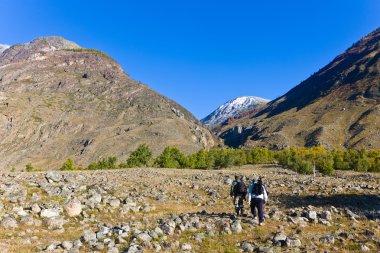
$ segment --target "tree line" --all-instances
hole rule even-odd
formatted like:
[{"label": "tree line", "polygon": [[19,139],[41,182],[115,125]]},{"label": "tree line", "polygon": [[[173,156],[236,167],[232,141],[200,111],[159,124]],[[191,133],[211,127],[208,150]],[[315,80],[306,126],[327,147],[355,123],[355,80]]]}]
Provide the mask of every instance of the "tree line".
[{"label": "tree line", "polygon": [[69,157],[60,169],[63,170],[80,170],[84,169],[91,170],[143,167],[176,168],[191,168],[196,169],[219,168],[226,168],[234,166],[241,166],[249,164],[278,164],[302,174],[310,174],[314,172],[314,169],[324,175],[331,175],[336,170],[351,170],[363,172],[380,172],[380,150],[368,150],[364,149],[358,150],[338,150],[340,149],[329,150],[323,147],[301,148],[290,148],[278,151],[270,150],[266,148],[241,149],[219,148],[215,148],[208,150],[202,150],[186,156],[181,150],[173,146],[167,146],[159,156],[154,157],[149,146],[143,144],[130,154],[129,158],[125,162],[118,163],[116,157],[108,157],[92,163],[87,168],[75,167],[72,159]]}]

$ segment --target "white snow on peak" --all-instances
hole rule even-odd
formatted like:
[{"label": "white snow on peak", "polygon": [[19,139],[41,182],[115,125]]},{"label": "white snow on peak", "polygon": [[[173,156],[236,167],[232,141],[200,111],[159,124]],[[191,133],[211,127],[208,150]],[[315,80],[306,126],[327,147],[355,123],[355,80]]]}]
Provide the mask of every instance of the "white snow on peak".
[{"label": "white snow on peak", "polygon": [[0,44],[0,54],[4,51],[10,47],[9,45]]},{"label": "white snow on peak", "polygon": [[238,97],[227,102],[218,107],[218,108],[209,115],[200,121],[207,126],[211,127],[211,128],[219,124],[232,117],[236,117],[242,113],[248,110],[267,103],[269,102],[269,100],[257,97],[251,96],[241,96],[243,97]]}]

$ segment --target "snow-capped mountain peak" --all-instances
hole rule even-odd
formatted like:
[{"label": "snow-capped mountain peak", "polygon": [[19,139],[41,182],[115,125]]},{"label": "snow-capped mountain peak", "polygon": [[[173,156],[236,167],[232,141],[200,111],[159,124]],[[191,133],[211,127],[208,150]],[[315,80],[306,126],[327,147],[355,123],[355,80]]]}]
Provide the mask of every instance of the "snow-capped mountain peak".
[{"label": "snow-capped mountain peak", "polygon": [[269,102],[269,100],[257,97],[251,96],[241,96],[243,97],[238,97],[229,101],[225,103],[220,106],[208,116],[200,121],[207,126],[212,128],[228,119],[228,118],[235,117],[246,111],[255,107],[260,106]]},{"label": "snow-capped mountain peak", "polygon": [[0,44],[0,54],[4,51],[10,47],[9,45]]}]

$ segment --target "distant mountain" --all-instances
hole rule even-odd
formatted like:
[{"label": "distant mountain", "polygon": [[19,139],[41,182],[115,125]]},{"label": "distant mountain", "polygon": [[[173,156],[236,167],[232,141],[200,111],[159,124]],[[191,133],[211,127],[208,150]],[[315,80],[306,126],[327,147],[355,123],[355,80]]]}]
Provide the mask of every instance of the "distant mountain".
[{"label": "distant mountain", "polygon": [[201,120],[202,123],[211,128],[213,128],[221,124],[225,121],[230,118],[237,117],[244,112],[249,110],[263,105],[269,102],[269,100],[257,97],[251,96],[243,96],[230,100],[223,104],[205,118]]},{"label": "distant mountain", "polygon": [[363,147],[372,148],[380,148],[380,30],[379,28],[356,43],[326,66],[292,89],[284,95],[269,103],[260,111],[248,111],[245,116],[223,127],[220,135],[230,146],[263,146],[278,149],[291,146],[312,146],[321,145],[331,148],[359,148]]},{"label": "distant mountain", "polygon": [[141,144],[149,144],[155,156],[168,145],[175,145],[187,153],[194,152],[200,149],[213,147],[215,138],[191,113],[175,102],[159,94],[140,82],[132,80],[112,58],[97,50],[83,48],[74,43],[59,37],[46,37],[37,39],[25,44],[18,44],[5,49],[0,55],[0,157],[0,169],[23,168],[30,162],[36,167],[49,168],[58,168],[70,156],[77,164],[85,167],[89,163],[108,156],[116,156],[123,160]]},{"label": "distant mountain", "polygon": [[2,44],[0,44],[0,54],[4,51],[10,47],[10,46]]}]

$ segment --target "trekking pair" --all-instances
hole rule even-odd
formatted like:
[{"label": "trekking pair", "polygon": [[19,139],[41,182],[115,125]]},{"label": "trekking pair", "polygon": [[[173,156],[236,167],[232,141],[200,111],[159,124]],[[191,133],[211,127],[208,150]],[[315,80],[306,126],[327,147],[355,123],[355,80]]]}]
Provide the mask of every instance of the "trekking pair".
[{"label": "trekking pair", "polygon": [[261,176],[256,184],[254,177],[249,186],[248,191],[244,182],[244,178],[242,175],[241,177],[235,176],[235,180],[231,183],[230,196],[233,197],[233,201],[236,213],[239,217],[239,215],[244,216],[244,202],[248,192],[248,196],[247,200],[250,204],[251,211],[254,219],[256,219],[256,208],[258,213],[259,221],[259,225],[262,225],[264,221],[264,216],[263,209],[264,205],[268,199],[268,197],[266,189],[262,182]]}]

